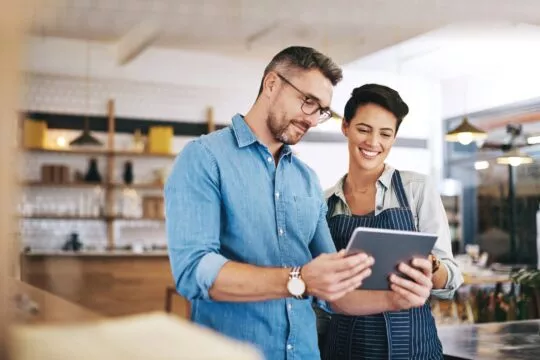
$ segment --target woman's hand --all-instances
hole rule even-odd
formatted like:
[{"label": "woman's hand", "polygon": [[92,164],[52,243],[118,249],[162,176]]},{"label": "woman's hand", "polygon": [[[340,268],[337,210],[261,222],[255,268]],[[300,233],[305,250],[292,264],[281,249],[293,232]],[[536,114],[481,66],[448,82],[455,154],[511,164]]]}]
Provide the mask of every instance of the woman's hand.
[{"label": "woman's hand", "polygon": [[432,264],[430,260],[422,258],[414,258],[412,262],[412,266],[402,263],[398,266],[399,271],[406,275],[413,280],[408,280],[394,274],[390,275],[390,284],[392,291],[388,292],[390,302],[394,306],[396,310],[408,309],[423,306],[429,297],[433,286],[432,279]]}]

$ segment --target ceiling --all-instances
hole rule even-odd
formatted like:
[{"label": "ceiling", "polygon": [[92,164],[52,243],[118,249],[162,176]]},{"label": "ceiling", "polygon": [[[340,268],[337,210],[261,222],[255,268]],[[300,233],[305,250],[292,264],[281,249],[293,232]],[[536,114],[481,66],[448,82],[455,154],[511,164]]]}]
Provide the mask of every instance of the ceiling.
[{"label": "ceiling", "polygon": [[279,3],[273,0],[92,0],[50,0],[43,2],[45,7],[34,10],[31,32],[36,35],[116,42],[144,21],[153,21],[158,24],[159,36],[153,45],[188,49],[194,49],[266,59],[285,46],[296,44],[312,46],[330,54],[339,63],[344,64],[382,49],[451,23],[474,20],[499,20],[540,25],[540,5],[537,0],[423,0],[407,1],[385,0],[334,0],[330,2],[317,0],[294,0]]},{"label": "ceiling", "polygon": [[[540,26],[528,23],[511,21],[485,21],[481,22],[464,22],[451,24],[437,29],[361,58],[349,65],[365,69],[397,72],[421,75],[433,79],[442,80],[460,78],[466,81],[468,76],[502,76],[509,73],[513,75],[528,75],[532,69],[535,73],[540,59]],[[540,2],[537,10],[540,15]]]}]

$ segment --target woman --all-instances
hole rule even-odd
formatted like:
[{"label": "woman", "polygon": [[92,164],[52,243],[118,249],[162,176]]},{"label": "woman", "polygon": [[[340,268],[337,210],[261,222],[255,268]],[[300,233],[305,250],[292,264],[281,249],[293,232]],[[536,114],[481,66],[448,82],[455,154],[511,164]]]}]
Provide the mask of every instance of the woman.
[{"label": "woman", "polygon": [[[345,247],[354,229],[359,226],[436,233],[438,238],[430,258],[432,265],[431,280],[433,284],[432,295],[449,299],[462,281],[462,276],[453,260],[448,222],[440,197],[424,176],[413,172],[399,171],[386,164],[385,160],[395,141],[397,132],[403,119],[408,113],[408,107],[395,90],[381,85],[369,84],[355,89],[345,107],[342,131],[348,140],[349,158],[349,171],[334,187],[327,191],[328,214],[327,219],[337,250]],[[406,310],[396,301],[395,307],[376,306],[389,310],[378,314],[356,317],[341,315],[332,315],[321,351],[324,359],[443,359],[442,350],[429,304]],[[390,296],[400,296],[393,292],[362,290],[367,301],[380,304]]]}]

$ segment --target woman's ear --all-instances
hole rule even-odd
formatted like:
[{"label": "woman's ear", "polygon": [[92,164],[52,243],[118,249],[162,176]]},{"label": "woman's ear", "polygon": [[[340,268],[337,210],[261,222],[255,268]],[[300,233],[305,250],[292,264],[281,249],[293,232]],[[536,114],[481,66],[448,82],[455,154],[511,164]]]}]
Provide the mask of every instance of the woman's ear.
[{"label": "woman's ear", "polygon": [[349,123],[344,119],[342,119],[342,124],[341,128],[342,132],[345,137],[348,137],[349,125]]}]

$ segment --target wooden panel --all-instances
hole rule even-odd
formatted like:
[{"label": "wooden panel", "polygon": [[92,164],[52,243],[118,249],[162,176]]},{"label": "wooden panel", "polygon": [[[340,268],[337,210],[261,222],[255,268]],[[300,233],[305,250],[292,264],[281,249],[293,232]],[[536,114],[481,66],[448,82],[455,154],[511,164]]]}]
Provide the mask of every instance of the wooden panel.
[{"label": "wooden panel", "polygon": [[16,110],[20,105],[20,67],[22,63],[23,46],[24,42],[23,33],[31,17],[24,13],[25,9],[33,8],[35,11],[39,11],[39,4],[32,4],[36,7],[27,6],[26,2],[15,0],[2,1],[2,11],[0,15],[0,42],[2,49],[0,53],[0,167],[0,202],[1,206],[0,213],[0,359],[7,358],[5,339],[9,318],[12,313],[7,297],[8,289],[7,276],[18,276],[18,257],[14,256],[19,246],[14,236],[16,224],[13,216],[16,192],[15,175],[15,170],[19,154],[16,149],[17,129],[17,115]]},{"label": "wooden panel", "polygon": [[102,319],[101,315],[69,302],[64,299],[32,286],[28,284],[12,278],[10,278],[9,286],[10,300],[17,304],[15,312],[15,318],[18,323],[36,324],[51,323],[69,323]]},{"label": "wooden panel", "polygon": [[[169,262],[166,256],[48,256],[23,256],[22,276],[24,280],[30,284],[50,292],[82,306],[106,316],[120,316],[152,311],[165,311],[167,290],[173,283]],[[188,306],[186,301],[178,295],[174,295],[172,301],[172,310],[176,314],[185,318],[188,314]]]}]

